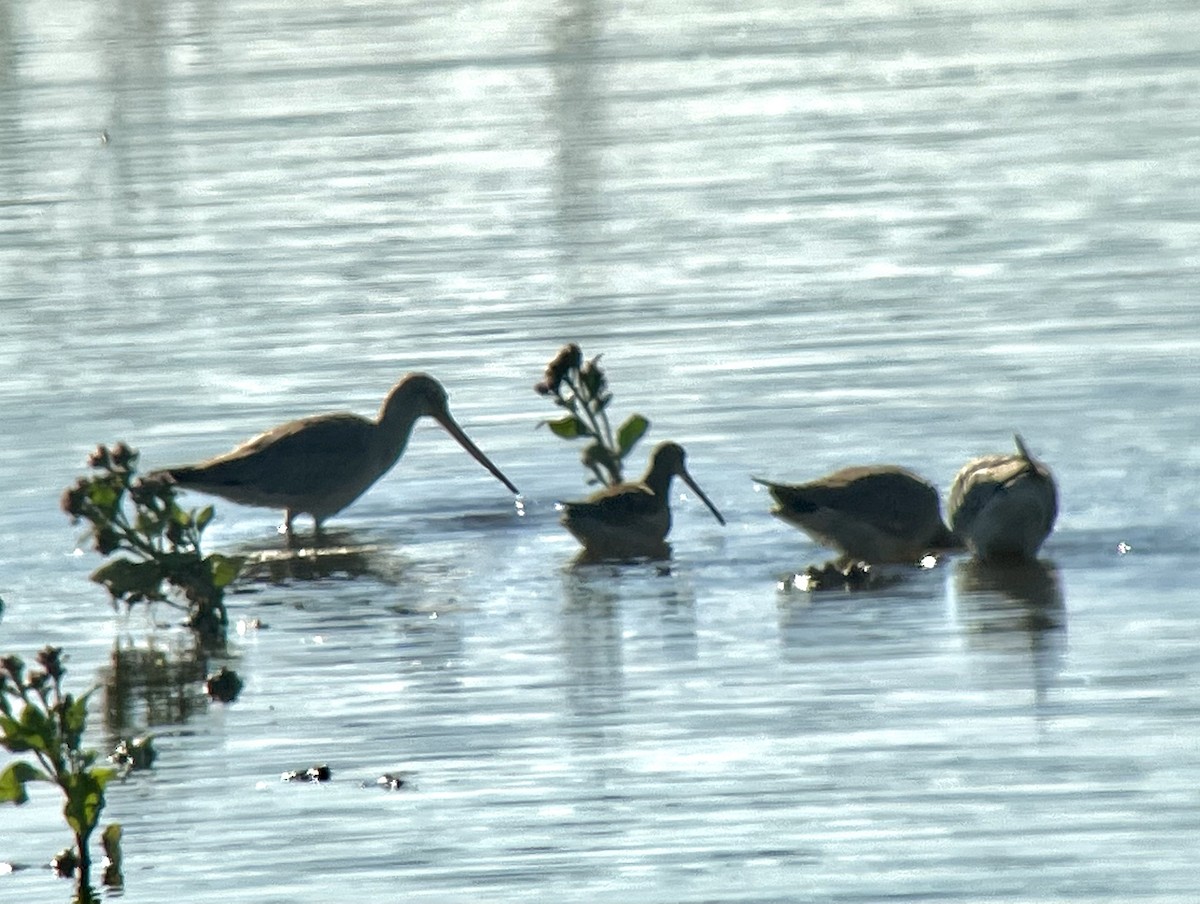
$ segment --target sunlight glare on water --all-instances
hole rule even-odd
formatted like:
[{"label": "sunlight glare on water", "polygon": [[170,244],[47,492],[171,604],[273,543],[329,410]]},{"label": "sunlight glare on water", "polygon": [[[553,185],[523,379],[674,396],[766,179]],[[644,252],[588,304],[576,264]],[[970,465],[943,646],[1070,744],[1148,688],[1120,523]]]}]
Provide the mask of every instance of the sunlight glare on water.
[{"label": "sunlight glare on water", "polygon": [[[88,736],[97,747],[150,731],[161,753],[153,769],[111,786],[104,818],[123,824],[127,902],[329,900],[518,901],[1195,902],[1200,756],[1194,573],[1199,329],[1193,301],[1200,223],[1195,4],[1035,2],[782,4],[292,3],[70,6],[0,2],[0,488],[0,653],[62,645],[75,689],[97,684]],[[130,442],[147,469],[201,460],[287,419],[338,409],[372,417],[393,383],[418,369],[443,381],[457,422],[524,493],[518,502],[432,422],[420,422],[398,466],[330,523],[326,556],[287,555],[275,512],[218,501],[207,543],[262,559],[229,600],[234,629],[221,656],[198,651],[170,608],[115,614],[87,575],[100,563],[57,507],[96,443]],[[775,518],[750,475],[799,483],[848,464],[903,463],[945,489],[969,457],[1010,448],[1015,431],[1056,471],[1061,513],[1040,565],[1001,580],[958,555],[856,592],[798,590],[793,577],[831,554]],[[576,447],[535,426],[557,412],[531,388],[565,341],[603,357],[618,417],[641,411],[653,426],[632,460],[669,437],[687,446],[689,469],[730,523],[722,529],[687,488],[674,484],[671,563],[581,566],[554,504],[588,494]],[[67,901],[70,887],[39,867],[69,842],[53,793],[36,787],[29,805],[0,807],[0,901]],[[209,703],[202,680],[224,664],[246,681],[235,704]],[[321,762],[333,771],[328,784],[279,781]]]}]

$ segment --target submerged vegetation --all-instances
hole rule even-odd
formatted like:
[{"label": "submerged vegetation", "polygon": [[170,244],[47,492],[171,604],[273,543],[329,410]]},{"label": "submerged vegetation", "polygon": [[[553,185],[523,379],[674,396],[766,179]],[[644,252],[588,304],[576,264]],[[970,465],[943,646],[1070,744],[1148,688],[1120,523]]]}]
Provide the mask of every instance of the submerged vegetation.
[{"label": "submerged vegetation", "polygon": [[599,364],[600,355],[585,361],[580,347],[573,342],[562,348],[547,366],[543,380],[535,385],[535,391],[552,399],[567,414],[543,422],[555,435],[568,440],[585,439],[590,440],[581,453],[582,463],[591,474],[588,482],[611,486],[622,483],[625,458],[649,428],[649,421],[640,414],[631,414],[614,432],[608,416],[608,407],[612,400],[606,376]]},{"label": "submerged vegetation", "polygon": [[174,486],[166,476],[137,477],[138,453],[122,442],[111,448],[101,445],[89,456],[88,465],[93,471],[65,491],[61,506],[74,522],[88,521],[95,551],[109,560],[91,575],[91,579],[107,588],[114,603],[165,602],[177,605],[177,598],[182,595],[188,614],[187,625],[204,638],[221,639],[227,623],[223,592],[241,571],[243,559],[218,553],[202,554],[201,536],[213,517],[213,506],[186,510],[178,504]]},{"label": "submerged vegetation", "polygon": [[[0,803],[24,804],[28,799],[26,786],[33,781],[55,784],[64,794],[63,815],[73,835],[73,846],[54,857],[54,866],[61,876],[76,876],[76,904],[90,904],[98,899],[89,878],[91,869],[90,838],[97,826],[105,803],[105,788],[119,770],[99,764],[100,752],[82,747],[90,691],[79,697],[65,691],[62,682],[65,671],[60,648],[48,646],[37,654],[38,668],[28,669],[18,656],[8,656],[0,660],[0,746],[14,754],[32,754],[33,761],[20,759],[10,763],[0,774]],[[106,855],[104,884],[119,888],[121,883],[119,842],[120,826],[110,823],[101,836]]]}]

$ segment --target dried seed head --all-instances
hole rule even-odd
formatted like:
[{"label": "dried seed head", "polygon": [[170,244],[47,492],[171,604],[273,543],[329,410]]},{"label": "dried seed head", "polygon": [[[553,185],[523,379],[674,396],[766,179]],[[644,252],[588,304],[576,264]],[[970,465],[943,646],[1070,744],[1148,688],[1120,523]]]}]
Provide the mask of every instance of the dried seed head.
[{"label": "dried seed head", "polygon": [[561,349],[547,367],[545,373],[543,381],[535,386],[535,390],[541,395],[556,394],[561,384],[567,377],[571,370],[578,370],[582,365],[582,353],[580,347],[574,343],[570,343]]}]

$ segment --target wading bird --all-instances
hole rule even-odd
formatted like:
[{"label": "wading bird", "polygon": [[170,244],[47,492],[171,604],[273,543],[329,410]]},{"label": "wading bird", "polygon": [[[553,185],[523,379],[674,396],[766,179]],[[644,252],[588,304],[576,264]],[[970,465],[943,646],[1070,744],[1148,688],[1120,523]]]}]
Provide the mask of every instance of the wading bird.
[{"label": "wading bird", "polygon": [[1021,437],[1017,434],[1014,439],[1018,452],[988,455],[969,461],[956,475],[951,488],[949,500],[950,525],[976,557],[985,561],[1019,561],[1033,559],[1054,525],[1057,514],[1057,489],[1050,470],[1030,455]]},{"label": "wading bird", "polygon": [[771,514],[805,531],[814,541],[840,552],[839,564],[862,562],[873,564],[918,562],[928,553],[962,547],[942,520],[938,493],[932,484],[907,469],[889,465],[847,467],[807,483],[790,485],[753,478],[768,488],[776,503]]},{"label": "wading bird", "polygon": [[720,524],[725,525],[724,518],[686,470],[684,449],[675,442],[663,442],[653,450],[647,472],[640,481],[620,483],[597,492],[585,500],[561,503],[563,525],[580,541],[588,558],[600,559],[665,558],[670,552],[664,541],[670,529],[669,489],[672,478],[678,475],[709,509]]},{"label": "wading bird", "polygon": [[435,419],[460,445],[515,494],[520,493],[512,483],[463,432],[449,412],[446,390],[435,378],[421,373],[410,373],[391,389],[375,420],[344,412],[315,415],[284,423],[249,440],[230,451],[195,465],[170,468],[157,472],[179,486],[247,505],[285,509],[285,530],[291,537],[296,516],[302,513],[311,514],[318,537],[325,519],[347,507],[391,468],[403,454],[416,420],[424,415]]}]

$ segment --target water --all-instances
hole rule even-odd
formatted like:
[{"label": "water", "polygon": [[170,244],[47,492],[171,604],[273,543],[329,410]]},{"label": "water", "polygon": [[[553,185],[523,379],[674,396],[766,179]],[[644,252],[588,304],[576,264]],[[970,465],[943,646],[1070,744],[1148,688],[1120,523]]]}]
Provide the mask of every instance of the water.
[{"label": "water", "polygon": [[[1192,863],[1200,815],[1199,646],[1194,629],[1197,317],[1200,153],[1194,3],[744,4],[356,4],[0,5],[0,413],[7,441],[0,445],[0,649],[29,656],[44,643],[62,644],[79,688],[97,681],[92,742],[151,729],[162,752],[155,768],[112,790],[106,815],[125,826],[127,901],[275,901],[356,899],[462,900],[1192,902],[1200,891]],[[334,575],[250,580],[230,602],[237,621],[226,658],[198,655],[168,610],[112,614],[56,502],[96,442],[130,441],[148,466],[199,459],[289,417],[341,407],[369,415],[401,373],[419,368],[439,376],[465,429],[527,495],[526,512],[434,426],[420,426],[400,467],[329,524],[341,541],[375,550]],[[1025,586],[990,587],[961,559],[869,593],[809,595],[780,589],[781,578],[826,554],[770,516],[749,475],[803,481],[845,464],[896,461],[946,486],[967,457],[1008,447],[1015,429],[1057,472],[1063,509],[1042,570]],[[694,498],[676,497],[672,565],[571,569],[576,544],[557,524],[552,501],[584,493],[576,449],[533,427],[553,411],[530,389],[560,343],[603,354],[620,413],[645,412],[653,439],[683,442],[694,475],[731,522],[722,530]],[[0,809],[0,861],[39,865],[67,842],[53,795],[41,791],[27,807]],[[277,514],[220,503],[209,543],[230,551],[278,550]],[[0,877],[0,901],[66,901],[69,887],[36,867]],[[226,663],[247,681],[233,706],[207,705],[198,678]],[[329,785],[281,784],[278,774],[323,761],[334,770]],[[378,774],[408,772],[401,791],[375,789]]]}]

